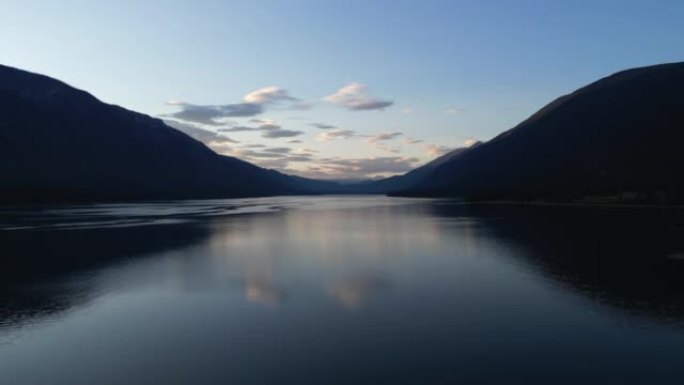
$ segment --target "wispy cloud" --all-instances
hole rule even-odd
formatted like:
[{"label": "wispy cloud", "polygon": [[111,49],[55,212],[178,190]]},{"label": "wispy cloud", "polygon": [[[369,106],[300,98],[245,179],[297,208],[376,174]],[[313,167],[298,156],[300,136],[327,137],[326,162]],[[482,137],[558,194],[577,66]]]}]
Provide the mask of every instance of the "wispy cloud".
[{"label": "wispy cloud", "polygon": [[425,148],[426,154],[431,157],[437,157],[443,155],[452,150],[453,150],[453,148],[441,145],[429,144],[425,146]]},{"label": "wispy cloud", "polygon": [[254,163],[262,167],[276,169],[280,171],[291,173],[295,171],[288,169],[289,163],[304,163],[308,164],[312,163],[313,155],[312,151],[304,148],[298,149],[293,149],[289,147],[267,147],[256,150],[244,146],[241,148],[234,148],[232,155]]},{"label": "wispy cloud", "polygon": [[217,105],[199,105],[185,102],[173,101],[167,102],[167,105],[178,107],[181,110],[165,116],[188,122],[206,125],[224,125],[227,118],[246,117],[252,117],[263,113],[268,107],[277,106],[281,108],[298,109],[302,109],[305,103],[289,94],[286,90],[276,86],[269,86],[251,92],[245,95],[242,102],[229,104]]},{"label": "wispy cloud", "polygon": [[404,135],[400,132],[385,132],[380,134],[372,135],[362,135],[366,138],[364,141],[372,145],[376,148],[387,152],[397,154],[401,152],[401,148],[396,146],[390,147],[386,144]]},{"label": "wispy cloud", "polygon": [[[260,143],[239,144],[239,142],[222,134],[226,132],[259,131],[264,138],[288,137],[301,135],[302,131],[286,130],[270,119],[252,119],[248,122],[256,125],[225,127],[219,132],[207,130],[188,123],[168,120],[168,124],[200,140],[219,153],[237,157],[263,167],[274,169],[284,172],[298,174],[303,176],[328,179],[353,179],[376,178],[406,172],[416,167],[420,162],[418,158],[398,156],[382,156],[362,158],[321,157],[316,150],[305,148],[295,148],[287,146],[270,146]],[[329,140],[338,139],[361,138],[370,143],[378,144],[391,141],[401,137],[400,132],[389,132],[363,136],[352,130],[334,129],[319,133]],[[301,141],[292,138],[288,143]]]},{"label": "wispy cloud", "polygon": [[321,141],[330,141],[338,139],[349,139],[358,136],[356,132],[352,130],[339,129],[336,129],[324,132],[323,132],[318,135],[318,139]]},{"label": "wispy cloud", "polygon": [[249,123],[270,124],[275,124],[277,123],[273,120],[268,118],[253,118],[248,120]]},{"label": "wispy cloud", "polygon": [[324,158],[316,160],[315,165],[303,174],[310,177],[332,179],[347,179],[372,178],[391,175],[399,173],[403,173],[411,170],[419,163],[419,159],[412,157],[390,156],[386,157],[352,158]]},{"label": "wispy cloud", "polygon": [[423,141],[425,140],[413,138],[407,137],[402,141],[406,144],[412,145],[416,144],[419,144],[425,142]]},{"label": "wispy cloud", "polygon": [[283,101],[298,101],[300,100],[289,95],[287,91],[279,87],[275,86],[268,86],[256,90],[245,95],[242,99],[247,103],[258,104],[260,105],[273,103]]},{"label": "wispy cloud", "polygon": [[354,82],[341,88],[334,93],[325,97],[324,100],[331,103],[341,106],[353,111],[374,110],[382,110],[393,105],[393,101],[374,98],[368,95],[368,87],[362,83]]},{"label": "wispy cloud", "polygon": [[265,152],[281,154],[287,154],[293,151],[292,150],[292,149],[288,147],[272,147],[268,148],[265,148],[263,151]]},{"label": "wispy cloud", "polygon": [[462,113],[466,111],[466,109],[465,108],[457,107],[452,107],[444,110],[444,113],[450,115],[457,115]]},{"label": "wispy cloud", "polygon": [[238,151],[237,154],[238,155],[243,158],[280,158],[285,157],[285,155],[278,153],[263,152],[255,151]]},{"label": "wispy cloud", "polygon": [[481,143],[480,141],[474,138],[469,138],[465,140],[464,143],[466,147],[471,147],[480,143]]},{"label": "wispy cloud", "polygon": [[198,105],[182,102],[169,102],[168,105],[179,107],[182,110],[164,116],[188,122],[209,125],[221,125],[226,124],[225,119],[236,117],[247,117],[261,114],[264,110],[263,106],[258,104],[243,103],[220,105]]},{"label": "wispy cloud", "polygon": [[381,134],[367,136],[366,142],[374,144],[383,141],[389,141],[395,139],[403,135],[402,134],[401,132],[383,132],[385,133],[379,133]]},{"label": "wispy cloud", "polygon": [[262,133],[262,137],[265,138],[280,138],[293,137],[298,136],[304,134],[304,132],[303,131],[295,130],[281,129],[277,129],[279,130],[271,130],[265,131]]},{"label": "wispy cloud", "polygon": [[232,145],[240,143],[239,141],[233,139],[215,132],[203,129],[187,123],[169,120],[163,121],[168,125],[184,133],[203,143],[217,152],[224,153],[230,149]]},{"label": "wispy cloud", "polygon": [[283,128],[279,125],[274,123],[263,123],[256,126],[243,126],[241,125],[229,127],[224,127],[217,130],[220,132],[243,132],[260,131],[264,131],[279,130]]},{"label": "wispy cloud", "polygon": [[320,129],[325,129],[325,130],[329,129],[333,129],[337,128],[336,126],[328,124],[322,123],[311,123],[310,126]]},{"label": "wispy cloud", "polygon": [[298,136],[304,134],[304,131],[284,129],[274,121],[269,119],[250,119],[250,122],[255,123],[260,123],[256,126],[240,126],[224,127],[217,130],[220,132],[256,132],[254,131],[262,132],[262,137],[271,139],[274,138],[285,138]]}]

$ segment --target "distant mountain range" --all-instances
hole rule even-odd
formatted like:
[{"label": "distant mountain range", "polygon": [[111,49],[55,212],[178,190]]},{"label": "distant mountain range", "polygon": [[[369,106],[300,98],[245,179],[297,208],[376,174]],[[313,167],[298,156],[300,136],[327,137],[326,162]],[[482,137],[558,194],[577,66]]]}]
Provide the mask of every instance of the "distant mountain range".
[{"label": "distant mountain range", "polygon": [[286,175],[259,167],[232,157],[218,155],[200,142],[152,117],[101,102],[91,95],[52,78],[0,65],[0,202],[173,199],[194,198],[215,198],[314,193],[338,186],[333,183],[315,181]]},{"label": "distant mountain range", "polygon": [[344,183],[317,181],[264,169],[232,157],[216,154],[202,143],[154,118],[99,101],[94,96],[51,78],[0,65],[0,202],[82,201],[210,198],[329,193],[368,193],[406,196],[453,197],[474,201],[490,200],[684,203],[684,67],[684,63],[672,63],[628,70],[609,76],[554,101],[512,129],[485,143],[454,150],[406,174],[370,182]]},{"label": "distant mountain range", "polygon": [[505,200],[528,201],[535,200],[605,202],[684,203],[684,63],[674,63],[627,70],[614,74],[557,99],[512,129],[483,144],[448,159],[410,185],[393,191],[391,195],[414,196],[457,197],[469,200]]}]

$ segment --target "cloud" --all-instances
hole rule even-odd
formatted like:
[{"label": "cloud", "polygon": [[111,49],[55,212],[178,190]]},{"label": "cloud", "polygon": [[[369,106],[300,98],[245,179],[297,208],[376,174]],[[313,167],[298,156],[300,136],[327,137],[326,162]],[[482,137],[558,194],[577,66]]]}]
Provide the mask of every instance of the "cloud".
[{"label": "cloud", "polygon": [[263,106],[246,103],[230,104],[219,106],[209,106],[195,105],[187,103],[182,104],[175,104],[181,108],[181,111],[169,115],[169,116],[186,121],[210,125],[217,125],[225,123],[217,120],[232,117],[245,117],[257,115],[263,112]]},{"label": "cloud", "polygon": [[289,109],[296,110],[304,111],[305,110],[309,110],[314,107],[314,103],[310,102],[300,101],[290,105]]},{"label": "cloud", "polygon": [[248,151],[241,151],[236,153],[241,157],[260,158],[280,158],[285,157],[285,155],[277,153],[266,152]]},{"label": "cloud", "polygon": [[410,115],[414,113],[415,111],[415,109],[411,107],[406,107],[400,110],[400,111],[402,115]]},{"label": "cloud", "polygon": [[248,94],[243,97],[243,100],[247,103],[262,105],[277,106],[281,108],[292,110],[308,110],[313,107],[313,103],[304,101],[298,98],[291,96],[286,90],[276,86],[271,86],[267,87],[264,87]]},{"label": "cloud", "polygon": [[270,152],[268,148],[260,149],[250,149],[243,147],[234,149],[231,154],[235,156],[240,157],[241,159],[260,164],[263,159],[268,159],[283,158],[288,156],[288,153],[279,152],[278,150]]},{"label": "cloud", "polygon": [[421,139],[419,139],[406,137],[403,141],[404,141],[405,144],[409,144],[410,145],[422,143],[425,141]]},{"label": "cloud", "polygon": [[262,105],[265,104],[269,104],[282,101],[296,101],[300,100],[289,95],[287,91],[279,87],[275,86],[267,86],[269,87],[264,87],[249,93],[242,98],[246,103]]},{"label": "cloud", "polygon": [[310,162],[311,160],[312,159],[308,156],[304,155],[293,155],[288,157],[285,159],[289,162]]},{"label": "cloud", "polygon": [[170,120],[164,120],[165,124],[186,134],[197,140],[205,143],[210,140],[216,137],[217,135],[215,132],[200,128],[193,125],[176,121]]},{"label": "cloud", "polygon": [[375,110],[382,110],[393,105],[393,101],[378,99],[370,97],[367,93],[368,87],[362,83],[354,82],[341,88],[334,93],[325,97],[324,100],[331,103],[342,106],[352,111]]},{"label": "cloud", "polygon": [[480,141],[474,138],[469,138],[464,141],[465,146],[469,148],[481,143]]},{"label": "cloud", "polygon": [[368,274],[353,276],[334,283],[330,288],[331,295],[341,304],[347,308],[352,310],[361,308],[373,297],[389,286],[388,281],[381,276]]},{"label": "cloud", "polygon": [[257,123],[261,123],[257,126],[237,126],[220,128],[218,132],[262,132],[262,138],[282,138],[299,136],[305,133],[302,131],[284,129],[274,121],[269,119],[250,119],[250,122]]},{"label": "cloud", "polygon": [[220,125],[225,124],[225,119],[233,117],[252,117],[263,113],[267,107],[278,106],[283,108],[296,109],[306,109],[310,108],[310,104],[306,104],[299,99],[292,96],[285,90],[276,86],[270,86],[258,89],[247,94],[243,97],[243,102],[230,104],[216,105],[198,105],[184,102],[174,101],[170,101],[165,104],[180,108],[180,111],[166,115],[164,116],[188,122],[206,125]]},{"label": "cloud", "polygon": [[[304,148],[293,149],[289,147],[268,147],[264,144],[256,143],[237,145],[239,142],[219,133],[198,127],[188,123],[167,120],[165,123],[172,127],[181,131],[202,142],[216,152],[223,155],[233,156],[264,167],[277,169],[281,171],[292,172],[293,170],[286,169],[289,162],[310,162],[316,151]],[[288,130],[277,129],[263,132],[284,131],[286,136],[291,135]]]},{"label": "cloud", "polygon": [[437,157],[445,154],[452,150],[453,150],[453,148],[441,145],[438,145],[430,144],[425,146],[426,154],[429,156],[433,157]]},{"label": "cloud", "polygon": [[[240,132],[261,131],[280,130],[283,128],[278,125],[274,123],[264,123],[259,125],[255,127],[247,126],[240,126],[226,127],[218,129],[219,132]],[[249,120],[252,121],[254,120]]]},{"label": "cloud", "polygon": [[301,153],[309,153],[311,154],[320,152],[317,150],[315,150],[307,148],[298,148],[296,151],[296,152]]},{"label": "cloud", "polygon": [[445,114],[454,115],[460,114],[466,111],[466,109],[464,108],[457,107],[453,107],[445,110],[444,111]]},{"label": "cloud", "polygon": [[290,153],[292,150],[291,148],[287,147],[270,147],[272,148],[267,148],[263,150],[263,151],[271,153],[284,154]]},{"label": "cloud", "polygon": [[291,139],[286,141],[288,143],[302,143],[302,141],[297,139]]},{"label": "cloud", "polygon": [[387,141],[395,139],[401,136],[403,134],[400,132],[384,132],[386,133],[382,133],[375,135],[367,136],[366,142],[370,143],[374,143],[373,144],[383,141]]},{"label": "cloud", "polygon": [[[388,176],[409,171],[416,167],[421,161],[416,157],[393,156],[377,156],[365,158],[320,157],[317,150],[306,148],[295,148],[284,146],[260,147],[250,144],[232,150],[231,155],[236,156],[265,168],[275,169],[279,171],[313,178],[332,179],[368,179]],[[382,135],[382,137],[397,137],[394,135]],[[276,133],[281,130],[271,131]]]},{"label": "cloud", "polygon": [[249,119],[248,122],[252,123],[267,124],[276,124],[276,122],[274,120],[266,118],[251,118],[253,119]]},{"label": "cloud", "polygon": [[265,138],[278,138],[293,137],[298,136],[304,134],[304,132],[303,131],[293,130],[282,129],[279,129],[275,130],[271,130],[265,131],[262,133],[262,137]]},{"label": "cloud", "polygon": [[225,124],[225,119],[232,117],[245,117],[257,115],[263,112],[263,106],[246,103],[222,105],[223,106],[209,106],[197,105],[186,103],[172,102],[167,104],[180,107],[180,111],[166,115],[164,116],[188,122],[209,125],[218,125]]},{"label": "cloud", "polygon": [[253,162],[261,167],[269,169],[275,169],[279,171],[287,173],[291,173],[291,171],[287,169],[289,162],[287,158],[283,157],[284,158],[266,159]]},{"label": "cloud", "polygon": [[212,131],[197,127],[191,124],[169,120],[163,121],[169,126],[183,132],[206,145],[218,153],[223,153],[230,149],[230,145],[239,143],[241,142]]},{"label": "cloud", "polygon": [[259,129],[263,131],[280,130],[282,129],[282,127],[276,124],[271,124],[267,123],[260,126],[259,125]]},{"label": "cloud", "polygon": [[412,157],[390,156],[386,157],[352,158],[324,158],[316,159],[312,165],[307,171],[300,173],[305,176],[317,178],[330,179],[348,179],[371,178],[390,175],[407,172],[413,169],[419,163],[419,159]]},{"label": "cloud", "polygon": [[232,144],[236,144],[240,143],[240,142],[231,138],[221,135],[216,135],[214,138],[209,140],[209,144],[217,144],[221,143],[225,144],[229,143]]},{"label": "cloud", "polygon": [[305,154],[270,152],[266,150],[258,152],[256,151],[243,150],[235,153],[236,156],[256,164],[259,166],[278,170],[282,172],[291,173],[295,173],[295,170],[288,169],[289,164],[299,162],[309,164],[311,164],[312,160],[311,155]]},{"label": "cloud", "polygon": [[386,142],[388,142],[398,138],[403,134],[399,132],[386,132],[374,135],[366,135],[365,142],[369,143],[378,149],[388,152],[397,154],[401,152],[401,149],[397,147],[392,147],[394,148],[387,147]]},{"label": "cloud", "polygon": [[357,136],[357,134],[355,131],[351,130],[336,129],[329,131],[323,132],[319,134],[318,139],[321,141],[329,141],[339,139],[348,139]]},{"label": "cloud", "polygon": [[321,129],[326,129],[324,130],[331,129],[336,129],[337,127],[332,125],[321,123],[311,123],[310,126]]}]

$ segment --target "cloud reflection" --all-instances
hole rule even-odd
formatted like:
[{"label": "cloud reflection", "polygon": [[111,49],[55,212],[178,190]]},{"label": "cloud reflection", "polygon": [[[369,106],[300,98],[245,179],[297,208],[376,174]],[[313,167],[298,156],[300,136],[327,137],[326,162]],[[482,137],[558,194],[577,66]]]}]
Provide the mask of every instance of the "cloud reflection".
[{"label": "cloud reflection", "polygon": [[349,309],[355,310],[360,308],[381,292],[389,287],[389,282],[384,278],[377,275],[367,274],[348,278],[333,283],[330,288],[330,293],[340,304]]}]

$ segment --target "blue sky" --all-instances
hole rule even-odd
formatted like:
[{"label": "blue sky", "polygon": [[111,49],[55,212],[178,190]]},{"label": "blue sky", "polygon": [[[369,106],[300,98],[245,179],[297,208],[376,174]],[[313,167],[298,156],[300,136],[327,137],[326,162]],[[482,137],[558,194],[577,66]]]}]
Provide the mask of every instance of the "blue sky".
[{"label": "blue sky", "polygon": [[[684,60],[684,1],[522,1],[329,1],[325,0],[299,1],[15,1],[3,2],[0,18],[0,61],[4,64],[46,74],[91,92],[104,101],[175,121],[177,125],[218,150],[266,166],[311,176],[346,178],[384,175],[405,171],[450,148],[463,146],[468,139],[487,140],[516,124],[553,99],[619,69]],[[230,116],[246,103],[253,116]],[[217,118],[210,126],[196,120],[197,116]],[[318,123],[336,128],[321,129],[311,125]]]}]

